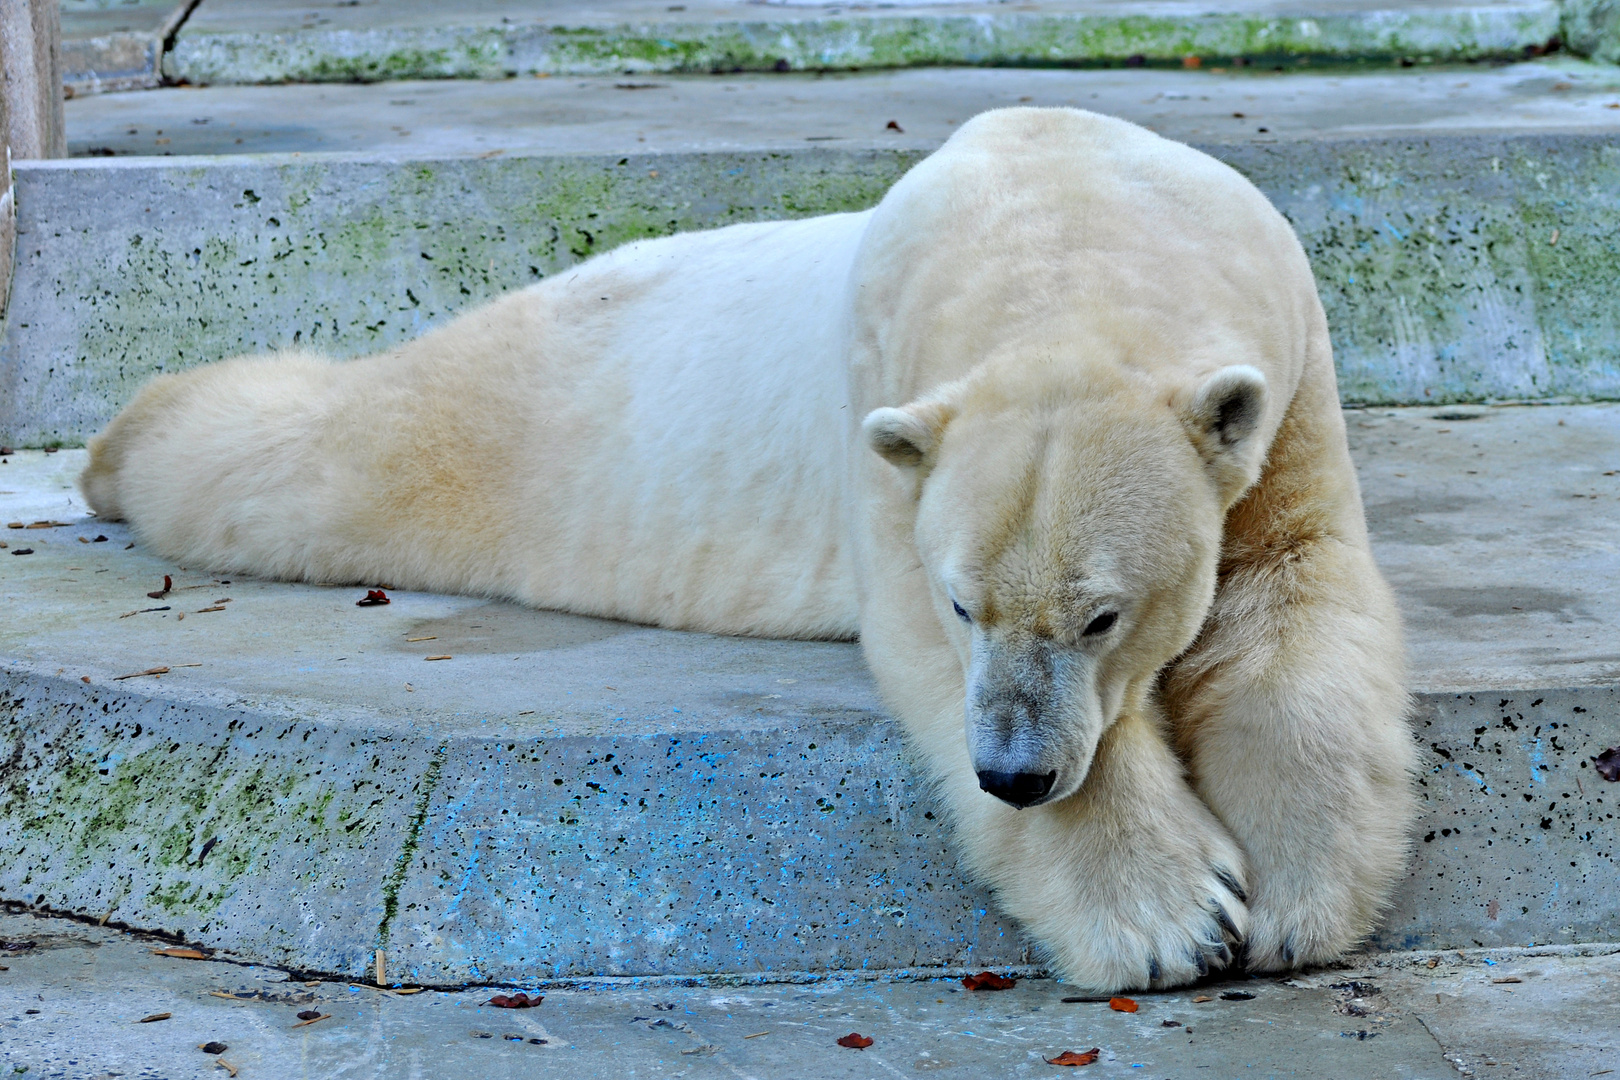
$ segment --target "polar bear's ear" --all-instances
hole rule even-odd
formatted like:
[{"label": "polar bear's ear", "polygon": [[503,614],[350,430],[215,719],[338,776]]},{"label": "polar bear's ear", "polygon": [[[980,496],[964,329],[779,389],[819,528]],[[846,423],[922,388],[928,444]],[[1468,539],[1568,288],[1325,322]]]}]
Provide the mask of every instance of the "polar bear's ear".
[{"label": "polar bear's ear", "polygon": [[937,449],[945,427],[951,418],[952,410],[941,402],[910,403],[900,408],[884,407],[873,410],[863,420],[862,431],[872,449],[896,466],[917,467],[929,459]]},{"label": "polar bear's ear", "polygon": [[1205,461],[1212,477],[1228,500],[1233,500],[1257,478],[1262,450],[1257,435],[1267,400],[1267,384],[1264,374],[1252,366],[1236,365],[1223,368],[1208,377],[1181,412],[1193,444]]}]

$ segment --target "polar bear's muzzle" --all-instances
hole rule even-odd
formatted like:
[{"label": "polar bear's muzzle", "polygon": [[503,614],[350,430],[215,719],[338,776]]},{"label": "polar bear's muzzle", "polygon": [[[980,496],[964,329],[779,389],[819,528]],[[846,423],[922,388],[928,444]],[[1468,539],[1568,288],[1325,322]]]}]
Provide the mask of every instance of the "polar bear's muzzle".
[{"label": "polar bear's muzzle", "polygon": [[984,633],[975,633],[966,700],[968,743],[980,789],[1015,807],[1026,808],[1065,797],[1077,790],[1089,769],[1101,729],[1101,710],[1094,687],[1094,661],[1049,641],[1020,636],[1022,640],[998,640]]}]

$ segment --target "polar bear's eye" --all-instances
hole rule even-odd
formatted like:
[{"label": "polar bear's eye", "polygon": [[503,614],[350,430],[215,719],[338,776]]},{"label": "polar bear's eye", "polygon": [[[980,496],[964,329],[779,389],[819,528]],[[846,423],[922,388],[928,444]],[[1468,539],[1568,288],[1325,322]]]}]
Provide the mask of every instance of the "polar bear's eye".
[{"label": "polar bear's eye", "polygon": [[1114,624],[1117,618],[1117,614],[1113,612],[1106,612],[1092,620],[1083,630],[1083,636],[1093,636],[1107,632]]},{"label": "polar bear's eye", "polygon": [[972,619],[961,605],[953,599],[952,604],[954,612],[963,622],[970,623]]}]

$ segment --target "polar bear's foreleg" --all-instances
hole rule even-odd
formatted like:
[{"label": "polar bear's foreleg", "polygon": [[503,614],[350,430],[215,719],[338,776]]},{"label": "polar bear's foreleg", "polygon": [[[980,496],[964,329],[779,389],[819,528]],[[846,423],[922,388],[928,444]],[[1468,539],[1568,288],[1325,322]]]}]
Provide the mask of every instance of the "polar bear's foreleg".
[{"label": "polar bear's foreleg", "polygon": [[1179,986],[1230,963],[1247,929],[1243,856],[1238,844],[1185,782],[1181,766],[1160,735],[1157,722],[1140,714],[1126,713],[1105,732],[1084,785],[1072,798],[1018,811],[980,791],[965,756],[960,768],[950,770],[947,788],[958,837],[970,866],[994,888],[999,905],[1029,929],[1055,968],[1073,983],[1103,992]]},{"label": "polar bear's foreleg", "polygon": [[1165,701],[1198,792],[1244,846],[1252,878],[1247,964],[1262,971],[1330,961],[1356,945],[1371,931],[1407,861],[1414,749],[1404,718],[1407,705],[1400,626],[1394,600],[1372,559],[1336,402],[1309,401],[1308,385],[1279,433],[1264,477],[1230,515],[1221,585],[1200,639],[1164,680]]}]

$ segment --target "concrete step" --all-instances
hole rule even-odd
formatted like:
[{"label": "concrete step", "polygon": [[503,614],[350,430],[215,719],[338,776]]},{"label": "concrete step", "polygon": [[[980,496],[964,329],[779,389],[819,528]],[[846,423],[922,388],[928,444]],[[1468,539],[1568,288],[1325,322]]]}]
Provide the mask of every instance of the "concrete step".
[{"label": "concrete step", "polygon": [[[1613,1018],[1620,1005],[1620,956],[1615,946],[1367,956],[1342,969],[1293,979],[1225,981],[1175,993],[1138,995],[1136,1013],[1115,1012],[1103,1001],[1072,1002],[1073,989],[1041,978],[1000,993],[967,993],[957,981],[902,982],[848,977],[810,984],[694,985],[640,980],[611,991],[550,989],[541,1007],[515,1011],[493,1007],[489,988],[445,989],[401,996],[367,987],[304,979],[276,969],[153,956],[149,940],[64,920],[0,915],[4,940],[34,946],[7,954],[10,970],[0,988],[0,1064],[32,1076],[132,1076],[214,1080],[220,1058],[244,1076],[316,1080],[357,1071],[380,1076],[480,1077],[497,1080],[576,1076],[611,1063],[612,1075],[834,1080],[917,1074],[954,1080],[1051,1074],[1045,1062],[1063,1051],[1098,1048],[1098,1060],[1082,1075],[1108,1077],[1241,1076],[1448,1080],[1498,1067],[1518,1080],[1566,1080],[1603,1074],[1613,1061]],[[874,1041],[865,1051],[842,1048],[835,1041],[853,1030]],[[297,1012],[311,1008],[326,1019],[298,1028]],[[171,1018],[135,1029],[133,1022],[159,1012]],[[226,1048],[205,1054],[197,1048],[212,1041]]]},{"label": "concrete step", "polygon": [[206,0],[182,27],[164,61],[164,74],[196,84],[366,81],[420,78],[490,78],[516,75],[827,70],[953,65],[1181,64],[1190,56],[1217,65],[1248,61],[1286,68],[1323,60],[1434,61],[1517,59],[1542,49],[1561,33],[1563,12],[1557,0],[1431,0],[1425,3],[1366,0],[1159,0],[1154,3],[1042,0],[1021,3],[893,2],[879,5],[728,0],[600,0],[596,3],[480,0],[448,6],[428,0],[390,0],[331,6],[292,0]]},{"label": "concrete step", "polygon": [[[938,973],[995,965],[1029,971],[1024,941],[956,869],[945,834],[851,645],[713,638],[539,612],[465,598],[396,593],[390,607],[356,608],[358,590],[214,579],[130,549],[124,529],[87,520],[69,485],[83,452],[17,452],[0,469],[0,518],[67,525],[5,530],[0,575],[0,746],[8,747],[0,797],[0,901],[185,936],[251,960],[360,978],[382,947],[399,979],[441,984],[720,974],[775,981],[851,971]],[[1406,612],[1424,775],[1416,857],[1375,946],[1453,948],[1620,940],[1613,786],[1589,762],[1620,739],[1620,405],[1354,410],[1347,415],[1376,549]],[[175,591],[152,600],[168,573]]]},{"label": "concrete step", "polygon": [[79,96],[154,87],[161,83],[161,65],[165,46],[195,4],[195,0],[60,0],[62,39],[62,68],[66,91],[70,99]]},{"label": "concrete step", "polygon": [[[94,158],[18,165],[18,265],[0,352],[0,439],[11,445],[81,444],[154,372],[293,343],[353,356],[406,340],[454,312],[629,239],[750,220],[863,208],[975,111],[1020,102],[1098,106],[1195,142],[1247,174],[1293,221],[1313,262],[1336,341],[1342,395],[1353,404],[1606,398],[1620,394],[1620,348],[1611,296],[1620,261],[1612,242],[1619,93],[1612,69],[1549,61],[1496,70],[1402,75],[1256,77],[1177,72],[916,71],[837,77],[616,79],[164,91],[69,101],[69,138],[85,151],[180,150],[211,156]],[[242,141],[280,154],[226,154]]]}]

